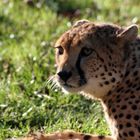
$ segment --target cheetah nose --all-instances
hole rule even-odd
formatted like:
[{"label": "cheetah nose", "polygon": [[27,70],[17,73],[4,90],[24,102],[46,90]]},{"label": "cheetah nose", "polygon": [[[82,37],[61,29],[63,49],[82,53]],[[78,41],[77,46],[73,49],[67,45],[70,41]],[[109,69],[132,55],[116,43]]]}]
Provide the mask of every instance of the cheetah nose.
[{"label": "cheetah nose", "polygon": [[73,72],[61,71],[56,74],[59,75],[60,78],[65,82],[71,77],[72,73]]}]

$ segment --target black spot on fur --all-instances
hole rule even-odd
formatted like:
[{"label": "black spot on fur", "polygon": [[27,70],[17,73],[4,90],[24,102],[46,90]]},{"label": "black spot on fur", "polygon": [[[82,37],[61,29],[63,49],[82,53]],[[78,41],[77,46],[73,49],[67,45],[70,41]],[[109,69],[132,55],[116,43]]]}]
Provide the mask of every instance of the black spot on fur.
[{"label": "black spot on fur", "polygon": [[131,127],[131,123],[128,122],[126,125],[127,127]]},{"label": "black spot on fur", "polygon": [[123,125],[121,123],[119,126],[119,129],[122,129],[123,127]]},{"label": "black spot on fur", "polygon": [[68,137],[70,138],[74,138],[72,137],[74,136],[71,132]]},{"label": "black spot on fur", "polygon": [[84,135],[83,139],[86,140],[90,140],[91,136],[89,135]]},{"label": "black spot on fur", "polygon": [[137,106],[136,105],[132,105],[132,109],[135,110],[137,109]]},{"label": "black spot on fur", "polygon": [[99,139],[104,139],[106,137],[104,136],[98,136]]},{"label": "black spot on fur", "polygon": [[112,79],[111,79],[112,84],[113,83],[117,80],[113,77]]},{"label": "black spot on fur", "polygon": [[123,135],[126,137],[128,137],[128,134],[125,132],[123,132]]},{"label": "black spot on fur", "polygon": [[128,76],[130,72],[128,71],[127,71],[124,76],[127,77]]},{"label": "black spot on fur", "polygon": [[109,81],[105,81],[104,84],[107,85],[109,84]]},{"label": "black spot on fur", "polygon": [[133,76],[137,76],[138,75],[138,71],[135,71],[133,74]]},{"label": "black spot on fur", "polygon": [[121,112],[119,115],[119,118],[122,118],[124,116]]},{"label": "black spot on fur", "polygon": [[127,114],[126,118],[129,119],[131,118],[131,114]]},{"label": "black spot on fur", "polygon": [[129,131],[129,135],[132,137],[136,134],[132,131]]},{"label": "black spot on fur", "polygon": [[140,118],[140,116],[139,115],[135,115],[134,118],[134,120],[138,121]]},{"label": "black spot on fur", "polygon": [[124,105],[120,108],[123,110],[124,110],[128,107],[125,105]]}]

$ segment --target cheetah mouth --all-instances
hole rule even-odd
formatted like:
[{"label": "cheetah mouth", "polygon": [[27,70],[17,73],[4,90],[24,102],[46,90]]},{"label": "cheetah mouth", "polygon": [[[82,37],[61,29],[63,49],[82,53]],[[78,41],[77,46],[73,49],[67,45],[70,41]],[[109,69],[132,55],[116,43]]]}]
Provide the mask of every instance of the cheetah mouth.
[{"label": "cheetah mouth", "polygon": [[87,81],[86,83],[84,82],[77,82],[77,84],[75,83],[63,83],[59,81],[59,86],[63,89],[61,90],[65,93],[67,93],[71,92],[72,93],[84,91],[82,90],[85,88]]},{"label": "cheetah mouth", "polygon": [[65,83],[61,86],[68,88],[77,88],[75,86]]},{"label": "cheetah mouth", "polygon": [[65,83],[61,86],[68,88],[79,88],[85,85],[87,82],[85,79],[80,79],[77,85],[76,87],[76,85],[72,85],[67,83]]}]

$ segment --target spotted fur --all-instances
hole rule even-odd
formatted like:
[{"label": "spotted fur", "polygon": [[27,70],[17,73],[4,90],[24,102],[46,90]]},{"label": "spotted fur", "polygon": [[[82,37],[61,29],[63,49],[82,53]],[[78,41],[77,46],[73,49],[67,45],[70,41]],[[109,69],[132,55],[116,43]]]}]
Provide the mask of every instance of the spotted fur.
[{"label": "spotted fur", "polygon": [[116,25],[106,24],[96,24],[92,22],[86,20],[77,22],[74,26],[63,34],[58,40],[55,45],[56,51],[56,59],[57,69],[56,78],[58,83],[64,91],[73,92],[77,92],[94,99],[100,100],[103,107],[104,112],[111,131],[112,136],[98,136],[67,131],[50,134],[46,135],[43,140],[59,140],[57,139],[66,140],[140,140],[140,38],[137,36],[138,32],[138,28],[135,24],[125,28]]}]

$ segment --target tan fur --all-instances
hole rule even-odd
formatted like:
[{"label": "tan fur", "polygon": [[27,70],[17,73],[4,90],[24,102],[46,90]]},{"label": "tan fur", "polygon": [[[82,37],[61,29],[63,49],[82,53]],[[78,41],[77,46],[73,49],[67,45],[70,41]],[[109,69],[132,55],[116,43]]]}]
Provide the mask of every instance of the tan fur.
[{"label": "tan fur", "polygon": [[137,36],[138,32],[138,28],[136,25],[132,25],[126,28],[122,28],[118,26],[114,25],[106,24],[96,24],[87,20],[83,20],[78,22],[69,30],[62,35],[58,40],[55,45],[56,51],[56,56],[57,72],[55,77],[59,86],[64,90],[68,92],[77,92],[89,97],[100,100],[104,110],[106,118],[110,128],[112,136],[98,136],[86,134],[82,134],[77,132],[71,132],[67,131],[44,135],[38,136],[38,140],[105,140],[140,140],[140,38]]}]

